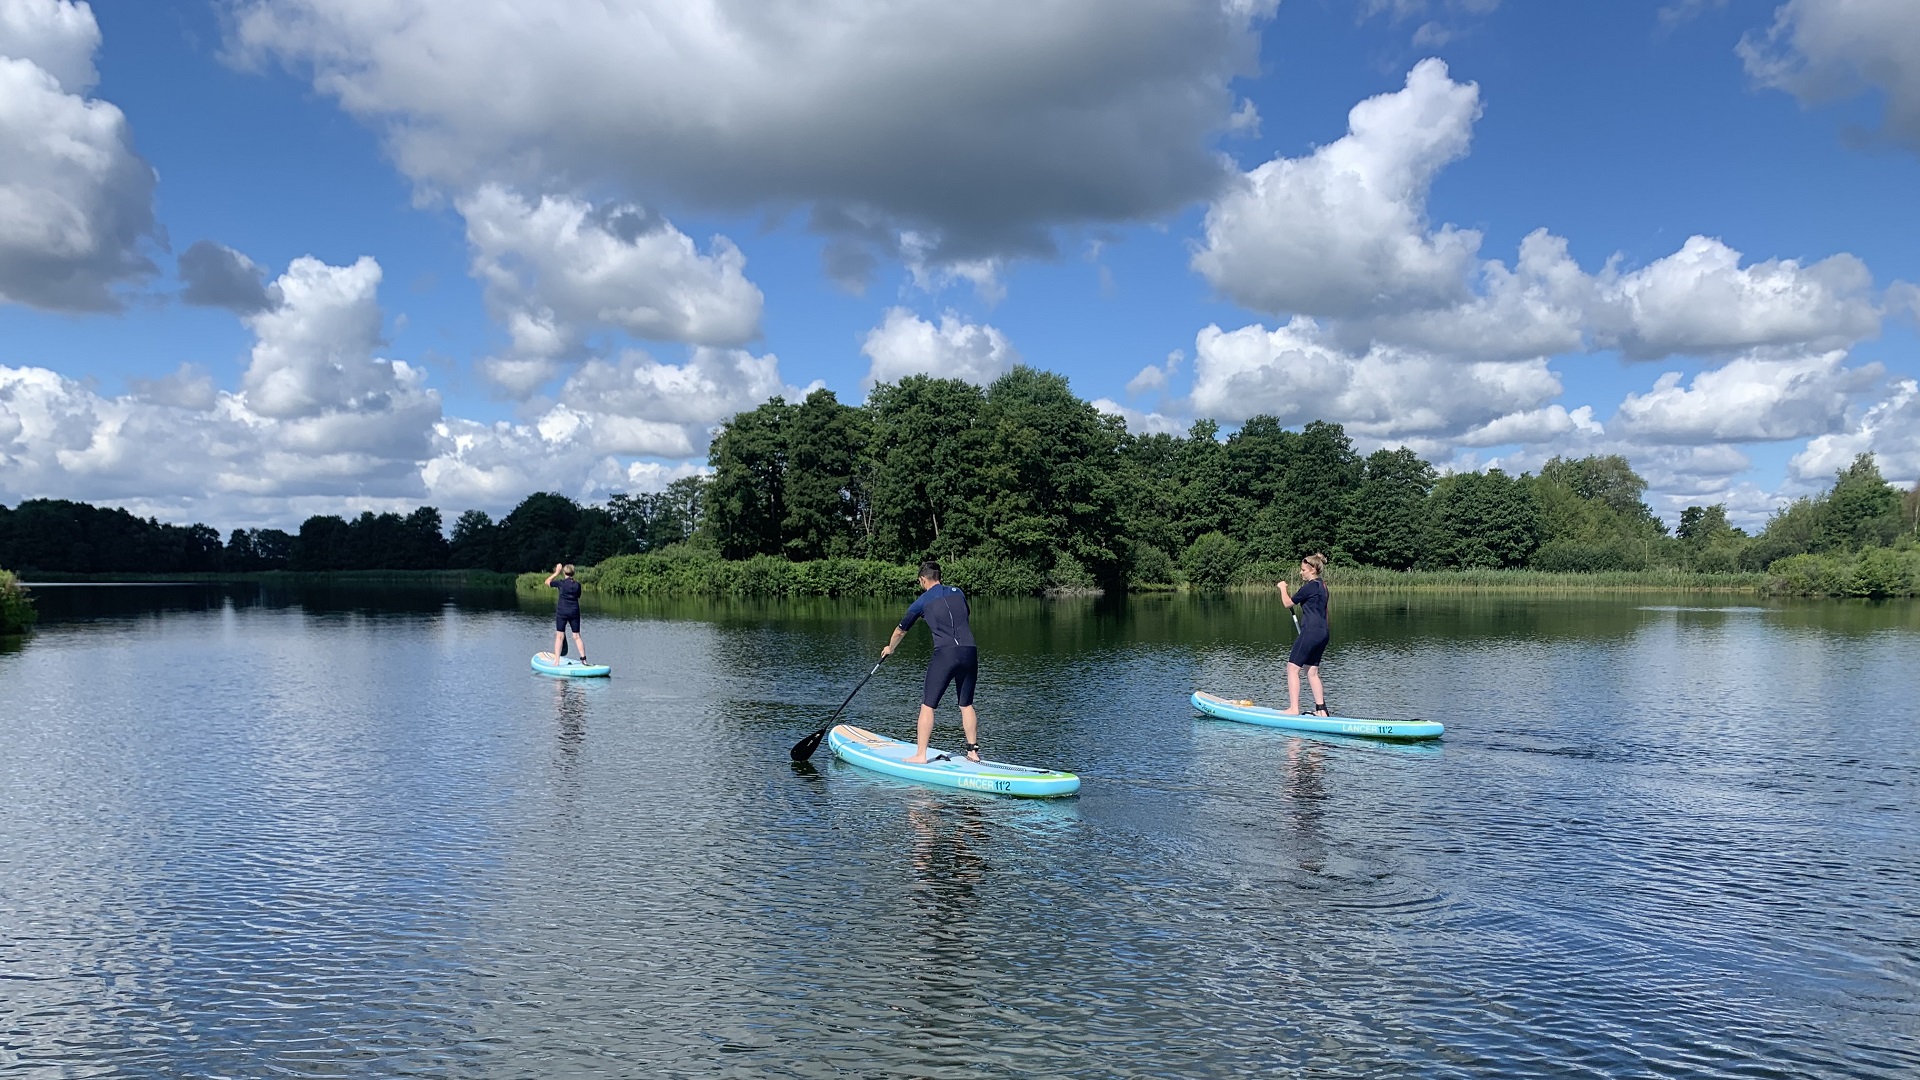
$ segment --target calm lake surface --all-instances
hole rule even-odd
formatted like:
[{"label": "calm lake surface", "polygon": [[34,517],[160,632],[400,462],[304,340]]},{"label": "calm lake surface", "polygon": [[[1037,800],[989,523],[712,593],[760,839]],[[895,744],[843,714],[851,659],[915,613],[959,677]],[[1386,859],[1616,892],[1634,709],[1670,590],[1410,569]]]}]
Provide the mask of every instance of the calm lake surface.
[{"label": "calm lake surface", "polygon": [[[587,643],[612,680],[565,682],[532,674],[527,656],[551,644],[551,607],[500,594],[191,587],[39,588],[40,631],[0,644],[0,1072],[10,1076],[1189,1076],[1916,1077],[1920,1059],[1920,606],[1674,598],[1337,595],[1327,677],[1339,712],[1444,719],[1445,741],[1417,748],[1301,737],[1196,717],[1185,698],[1194,687],[1281,703],[1291,623],[1271,598],[976,603],[984,744],[990,755],[1080,772],[1079,798],[1039,804],[913,786],[819,757],[796,768],[786,756],[873,663],[897,604],[587,604]],[[854,723],[909,736],[927,639],[921,630],[848,709]],[[950,706],[935,743],[960,741]]]}]

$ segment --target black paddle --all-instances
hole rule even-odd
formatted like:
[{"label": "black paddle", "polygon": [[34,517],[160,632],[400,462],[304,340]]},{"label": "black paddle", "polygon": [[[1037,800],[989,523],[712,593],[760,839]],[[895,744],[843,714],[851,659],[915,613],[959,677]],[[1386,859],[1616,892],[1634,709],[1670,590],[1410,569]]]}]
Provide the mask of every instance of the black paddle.
[{"label": "black paddle", "polygon": [[811,733],[794,745],[790,752],[790,757],[797,762],[807,761],[815,752],[823,739],[836,722],[838,717],[858,692],[880,668],[887,658],[883,655],[866,676],[851,691],[822,727]]}]

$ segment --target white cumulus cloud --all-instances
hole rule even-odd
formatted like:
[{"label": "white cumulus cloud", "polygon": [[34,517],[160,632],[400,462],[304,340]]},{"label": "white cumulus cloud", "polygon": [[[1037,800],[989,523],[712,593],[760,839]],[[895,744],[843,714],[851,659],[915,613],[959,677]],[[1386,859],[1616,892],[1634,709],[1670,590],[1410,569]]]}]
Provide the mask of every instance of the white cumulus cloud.
[{"label": "white cumulus cloud", "polygon": [[131,132],[121,111],[110,103],[85,96],[96,80],[92,57],[101,39],[89,6],[60,0],[0,0],[0,300],[57,310],[111,310],[120,306],[114,287],[150,276],[156,269],[141,250],[155,235],[152,201],[155,173],[133,150]]},{"label": "white cumulus cloud", "polygon": [[1645,394],[1628,394],[1619,409],[1615,430],[1634,439],[1658,443],[1752,442],[1800,438],[1833,432],[1844,423],[1852,397],[1878,383],[1884,371],[1876,363],[1849,369],[1845,351],[1837,350],[1811,355],[1781,358],[1761,355],[1742,356],[1722,366],[1700,372],[1683,388],[1681,372],[1665,372]]},{"label": "white cumulus cloud", "polygon": [[937,326],[902,307],[888,309],[881,324],[867,333],[861,350],[872,361],[863,385],[868,387],[881,382],[895,382],[908,375],[924,374],[984,385],[1010,370],[1021,359],[1005,335],[995,327],[969,323],[950,312],[943,315]]},{"label": "white cumulus cloud", "polygon": [[1543,408],[1562,391],[1562,385],[1543,360],[1454,362],[1431,354],[1379,345],[1354,354],[1332,343],[1313,319],[1299,317],[1271,332],[1258,324],[1227,332],[1211,325],[1197,334],[1192,405],[1197,414],[1236,422],[1264,412],[1290,424],[1320,419],[1338,422],[1369,438],[1454,437],[1515,412]]},{"label": "white cumulus cloud", "polygon": [[576,198],[548,195],[533,203],[505,187],[487,184],[457,204],[466,221],[474,275],[483,283],[489,308],[509,332],[510,350],[481,364],[493,380],[519,395],[529,393],[581,357],[591,334],[610,329],[647,339],[710,345],[738,345],[759,336],[763,294],[744,274],[745,257],[729,239],[715,236],[705,253],[667,221],[639,207],[617,203],[598,207]]},{"label": "white cumulus cloud", "polygon": [[1810,482],[1826,482],[1861,453],[1873,452],[1884,477],[1900,485],[1920,484],[1920,382],[1910,378],[1897,381],[1888,396],[1872,405],[1848,428],[1816,437],[1789,462],[1791,475]]},{"label": "white cumulus cloud", "polygon": [[1849,345],[1879,332],[1881,313],[1872,296],[1872,276],[1863,262],[1843,253],[1806,266],[1792,259],[1774,259],[1741,267],[1741,254],[1717,239],[1694,235],[1676,253],[1606,283],[1605,310],[1598,315],[1600,345],[1617,347],[1631,359],[1654,359],[1675,354],[1716,354],[1763,346],[1835,347]]},{"label": "white cumulus cloud", "polygon": [[1349,134],[1301,159],[1278,157],[1256,168],[1212,204],[1205,222],[1206,241],[1192,263],[1219,291],[1247,308],[1275,314],[1350,315],[1445,306],[1465,299],[1481,238],[1477,231],[1428,226],[1425,202],[1437,171],[1466,153],[1480,105],[1477,85],[1453,82],[1443,61],[1428,59],[1413,67],[1402,90],[1361,101],[1349,114]]}]

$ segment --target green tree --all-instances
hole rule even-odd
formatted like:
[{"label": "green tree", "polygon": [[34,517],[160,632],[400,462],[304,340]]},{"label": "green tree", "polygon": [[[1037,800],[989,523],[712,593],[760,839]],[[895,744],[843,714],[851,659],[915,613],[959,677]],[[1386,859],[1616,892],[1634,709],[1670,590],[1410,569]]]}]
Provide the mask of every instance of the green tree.
[{"label": "green tree", "polygon": [[453,528],[447,566],[464,569],[492,568],[496,563],[495,550],[498,538],[498,528],[486,512],[470,508],[457,518]]},{"label": "green tree", "polygon": [[1246,564],[1242,544],[1225,534],[1217,531],[1206,533],[1199,537],[1181,554],[1182,571],[1188,582],[1196,591],[1217,592],[1235,581]]},{"label": "green tree", "polygon": [[38,618],[31,597],[12,572],[0,569],[0,635],[18,634],[28,628]]},{"label": "green tree", "polygon": [[1235,491],[1232,468],[1226,448],[1218,439],[1218,423],[1206,419],[1196,421],[1178,447],[1175,459],[1175,478],[1179,487],[1175,503],[1182,549],[1207,532],[1231,533],[1235,528],[1243,528],[1256,509],[1243,495]]},{"label": "green tree", "polygon": [[1358,563],[1400,570],[1412,568],[1419,560],[1427,526],[1427,501],[1437,476],[1433,466],[1408,448],[1377,450],[1364,461],[1362,480],[1354,498],[1341,543]]},{"label": "green tree", "polygon": [[789,414],[786,426],[787,451],[783,501],[785,513],[781,523],[782,551],[789,559],[800,561],[853,554],[856,548],[865,551],[862,517],[866,496],[862,488],[861,466],[868,439],[864,415],[859,409],[841,404],[830,390],[815,390]]},{"label": "green tree", "polygon": [[973,552],[984,540],[979,503],[988,448],[988,431],[981,418],[987,404],[982,389],[958,380],[917,375],[873,387],[866,407],[872,422],[871,456],[876,467],[871,492],[880,557],[909,562],[930,554],[953,558]]},{"label": "green tree", "polygon": [[788,424],[795,409],[778,396],[752,411],[738,414],[716,435],[708,457],[714,472],[706,493],[704,526],[723,558],[742,559],[757,555],[780,555],[784,549],[782,527],[787,515],[784,500],[787,471]]},{"label": "green tree", "polygon": [[1430,531],[1423,564],[1444,568],[1500,568],[1524,565],[1540,544],[1540,513],[1533,487],[1525,478],[1510,477],[1495,467],[1483,473],[1458,473],[1440,479],[1430,497]]},{"label": "green tree", "polygon": [[305,520],[293,542],[289,565],[290,569],[303,572],[321,572],[348,569],[351,553],[349,549],[350,532],[348,524],[342,517],[335,515],[314,515]]},{"label": "green tree", "polygon": [[1060,578],[1060,584],[1090,573],[1095,580],[1112,583],[1122,580],[1126,557],[1117,484],[1124,428],[1121,419],[1101,412],[1072,394],[1066,378],[1020,365],[989,386],[981,419],[989,438],[982,476],[986,493],[983,506],[987,535],[1008,557]]},{"label": "green tree", "polygon": [[539,492],[528,496],[503,518],[498,525],[491,569],[504,572],[520,572],[551,567],[556,562],[587,562],[587,552],[582,550],[584,537],[576,533],[581,517],[581,508],[574,500],[558,493]]},{"label": "green tree", "polygon": [[1814,550],[1835,550],[1850,551],[1888,544],[1900,530],[1900,496],[1883,478],[1872,453],[1862,453],[1846,468],[1838,471],[1834,485],[1821,501],[1814,528]]},{"label": "green tree", "polygon": [[1651,518],[1652,514],[1642,500],[1647,485],[1622,455],[1597,455],[1576,459],[1555,456],[1541,468],[1540,479],[1566,487],[1580,498],[1602,504],[1624,518]]},{"label": "green tree", "polygon": [[1296,550],[1290,554],[1275,553],[1277,557],[1292,558],[1314,552],[1331,553],[1336,549],[1353,498],[1363,482],[1364,466],[1340,425],[1317,420],[1304,425],[1286,470],[1283,504],[1291,523],[1291,540]]},{"label": "green tree", "polygon": [[1858,597],[1881,598],[1913,595],[1914,589],[1914,575],[1906,557],[1902,553],[1886,548],[1876,548],[1863,554],[1855,565],[1848,583],[1847,594]]}]

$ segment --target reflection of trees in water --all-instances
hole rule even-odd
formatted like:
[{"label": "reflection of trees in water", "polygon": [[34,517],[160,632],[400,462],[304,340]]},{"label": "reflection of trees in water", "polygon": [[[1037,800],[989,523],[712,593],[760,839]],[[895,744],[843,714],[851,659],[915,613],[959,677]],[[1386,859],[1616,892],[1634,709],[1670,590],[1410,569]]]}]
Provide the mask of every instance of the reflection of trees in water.
[{"label": "reflection of trees in water", "polygon": [[1288,810],[1302,845],[1300,869],[1317,874],[1325,867],[1325,846],[1320,824],[1331,796],[1325,777],[1325,747],[1308,740],[1295,738],[1289,740],[1282,775],[1281,800]]}]

